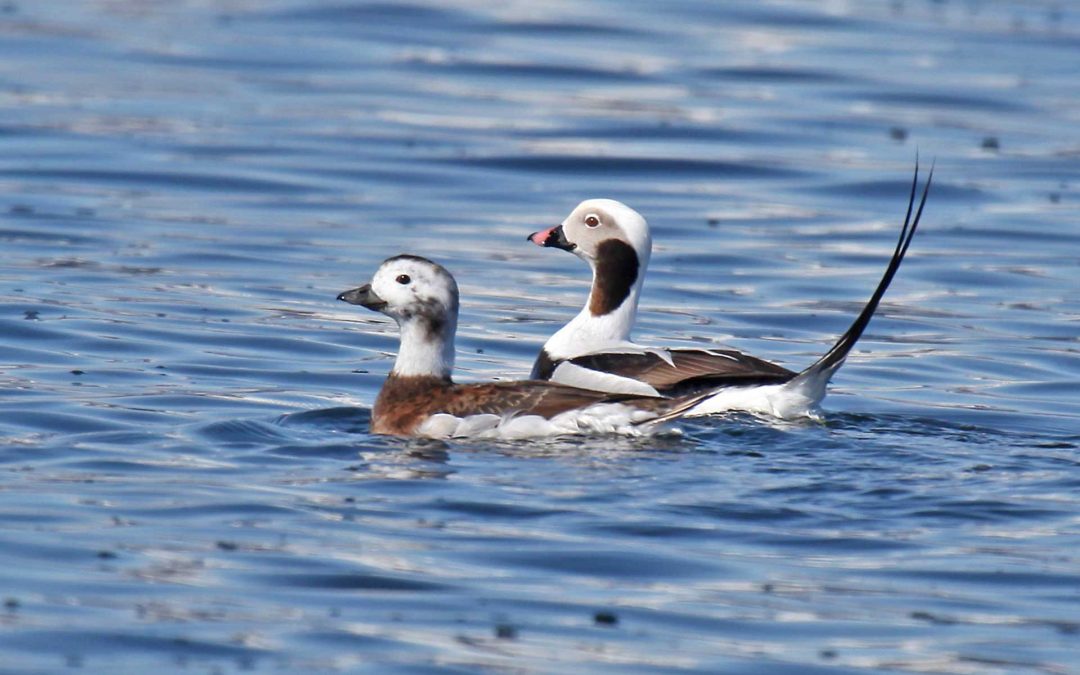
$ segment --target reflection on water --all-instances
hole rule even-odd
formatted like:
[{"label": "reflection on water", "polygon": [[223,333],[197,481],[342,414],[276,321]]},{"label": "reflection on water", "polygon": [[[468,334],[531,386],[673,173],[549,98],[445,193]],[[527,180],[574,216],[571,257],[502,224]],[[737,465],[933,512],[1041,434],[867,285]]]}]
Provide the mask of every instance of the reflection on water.
[{"label": "reflection on water", "polygon": [[[3,668],[12,672],[184,670],[638,672],[676,669],[694,672],[1067,672],[1077,660],[1077,447],[1080,442],[1077,337],[1077,17],[1066,2],[748,2],[428,4],[230,0],[222,2],[51,1],[0,5],[0,245],[0,410],[0,542]],[[743,415],[686,422],[678,432],[647,439],[581,438],[498,444],[417,442],[368,436],[369,409],[398,343],[394,326],[333,300],[387,257],[407,250],[441,261],[458,276],[464,296],[458,359],[461,380],[522,377],[541,342],[582,304],[588,271],[569,255],[526,245],[525,234],[558,221],[584,197],[621,198],[651,219],[656,243],[636,337],[645,344],[730,345],[798,369],[814,360],[848,324],[879,277],[900,223],[915,155],[936,161],[935,184],[920,234],[866,336],[836,380],[824,423],[780,424]]]}]

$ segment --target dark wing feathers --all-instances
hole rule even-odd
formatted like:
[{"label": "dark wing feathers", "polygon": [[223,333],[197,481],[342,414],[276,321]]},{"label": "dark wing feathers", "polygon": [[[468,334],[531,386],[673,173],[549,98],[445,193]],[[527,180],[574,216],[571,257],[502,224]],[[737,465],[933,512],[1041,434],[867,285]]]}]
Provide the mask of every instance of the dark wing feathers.
[{"label": "dark wing feathers", "polygon": [[645,382],[664,394],[670,395],[703,388],[730,385],[748,385],[786,382],[795,376],[794,372],[775,364],[732,350],[677,349],[669,351],[671,364],[655,353],[601,353],[589,354],[567,360],[572,364],[585,368],[609,373]]},{"label": "dark wing feathers", "polygon": [[452,395],[439,407],[439,411],[461,416],[480,414],[534,414],[546,418],[551,418],[561,413],[599,403],[624,403],[643,410],[664,411],[672,407],[673,401],[669,399],[621,394],[613,394],[576,388],[551,382],[530,380],[526,381],[455,385]]}]

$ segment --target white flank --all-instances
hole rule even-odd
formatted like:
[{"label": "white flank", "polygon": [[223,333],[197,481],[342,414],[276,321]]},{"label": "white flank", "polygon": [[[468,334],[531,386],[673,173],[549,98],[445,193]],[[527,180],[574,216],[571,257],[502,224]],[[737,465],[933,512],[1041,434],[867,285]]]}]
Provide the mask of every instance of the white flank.
[{"label": "white flank", "polygon": [[824,397],[825,391],[824,382],[819,386],[808,386],[807,382],[796,379],[783,384],[761,385],[742,387],[735,386],[723,388],[688,411],[685,416],[701,416],[726,412],[741,411],[764,415],[768,415],[787,420],[810,417],[815,419],[820,417],[818,406]]},{"label": "white flank", "polygon": [[536,415],[510,415],[503,417],[491,414],[483,414],[460,417],[442,413],[431,416],[420,425],[416,432],[417,436],[437,439],[460,438],[476,438],[514,440],[586,433],[631,435],[638,436],[651,432],[661,425],[646,423],[657,414],[619,403],[601,403],[577,410],[567,411],[549,419]]},{"label": "white flank", "polygon": [[644,382],[630,378],[578,366],[569,362],[563,362],[556,367],[550,379],[555,382],[571,386],[605,392],[653,396],[661,396],[655,388]]}]

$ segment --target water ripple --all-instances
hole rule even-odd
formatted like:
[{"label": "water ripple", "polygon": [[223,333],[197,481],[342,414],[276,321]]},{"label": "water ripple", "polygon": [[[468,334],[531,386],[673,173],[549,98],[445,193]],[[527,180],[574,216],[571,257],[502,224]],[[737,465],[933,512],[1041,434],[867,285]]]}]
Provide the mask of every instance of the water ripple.
[{"label": "water ripple", "polygon": [[[0,243],[0,566],[1,671],[386,672],[845,672],[1066,673],[1075,662],[1080,413],[1077,397],[1076,203],[1077,17],[1066,3],[973,2],[807,3],[705,2],[536,4],[314,2],[38,2],[1,5]],[[848,325],[880,276],[902,218],[916,154],[936,172],[922,227],[878,313],[834,383],[821,420],[786,423],[739,414],[682,422],[674,432],[643,438],[582,437],[528,442],[418,441],[369,435],[371,407],[398,342],[393,322],[333,300],[391,255],[409,251],[445,261],[459,278],[463,296],[457,363],[459,381],[521,378],[544,339],[582,307],[589,270],[570,255],[529,245],[524,237],[594,195],[622,199],[648,216],[656,240],[635,334],[644,343],[736,347],[798,369],[815,360]]]}]

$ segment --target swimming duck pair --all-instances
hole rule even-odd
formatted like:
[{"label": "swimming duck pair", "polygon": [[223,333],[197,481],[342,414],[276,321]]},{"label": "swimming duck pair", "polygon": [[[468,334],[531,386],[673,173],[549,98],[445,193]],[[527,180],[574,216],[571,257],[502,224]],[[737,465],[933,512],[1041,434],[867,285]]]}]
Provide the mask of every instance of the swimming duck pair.
[{"label": "swimming duck pair", "polygon": [[337,299],[377,311],[395,320],[402,332],[399,353],[373,407],[371,422],[372,433],[439,438],[462,437],[520,438],[583,433],[641,434],[680,417],[738,410],[788,419],[814,415],[828,384],[862,334],[901,263],[918,226],[929,191],[932,168],[916,209],[917,166],[906,214],[894,252],[876,289],[849,328],[823,356],[799,373],[736,350],[645,347],[629,340],[651,251],[651,235],[645,218],[621,202],[605,199],[585,200],[559,225],[528,236],[535,245],[567,250],[590,264],[594,276],[587,301],[581,312],[543,344],[528,381],[457,384],[452,380],[459,301],[458,287],[450,272],[433,261],[409,254],[385,259],[368,284],[340,294]]}]

